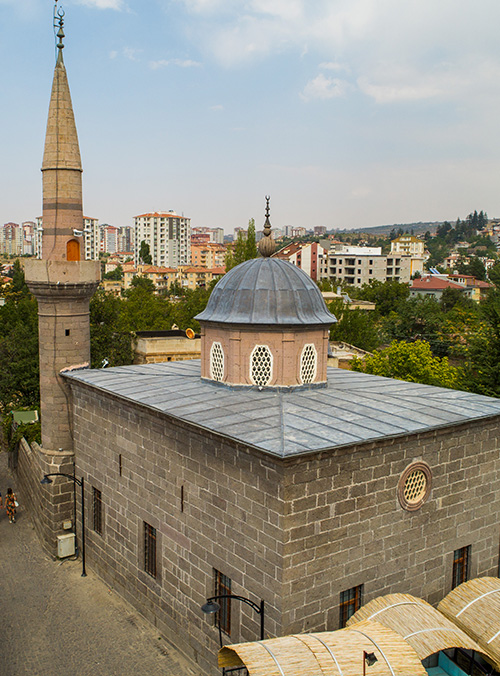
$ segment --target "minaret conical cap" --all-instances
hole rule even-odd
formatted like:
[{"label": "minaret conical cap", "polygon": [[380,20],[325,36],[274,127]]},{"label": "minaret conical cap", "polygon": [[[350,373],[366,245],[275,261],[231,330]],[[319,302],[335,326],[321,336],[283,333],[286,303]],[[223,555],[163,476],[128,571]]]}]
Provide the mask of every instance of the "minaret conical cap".
[{"label": "minaret conical cap", "polygon": [[82,171],[81,160],[77,133],[67,75],[62,56],[62,50],[60,50],[55,68],[48,117],[42,171],[50,169],[73,169]]}]

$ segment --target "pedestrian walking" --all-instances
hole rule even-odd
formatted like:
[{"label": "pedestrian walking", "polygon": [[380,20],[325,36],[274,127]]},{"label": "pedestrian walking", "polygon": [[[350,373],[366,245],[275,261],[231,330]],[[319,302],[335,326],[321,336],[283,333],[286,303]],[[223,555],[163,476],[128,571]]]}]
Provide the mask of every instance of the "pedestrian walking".
[{"label": "pedestrian walking", "polygon": [[12,488],[9,487],[7,490],[7,493],[5,501],[5,506],[10,523],[15,523],[16,508],[18,505],[17,499],[15,494],[13,493]]}]

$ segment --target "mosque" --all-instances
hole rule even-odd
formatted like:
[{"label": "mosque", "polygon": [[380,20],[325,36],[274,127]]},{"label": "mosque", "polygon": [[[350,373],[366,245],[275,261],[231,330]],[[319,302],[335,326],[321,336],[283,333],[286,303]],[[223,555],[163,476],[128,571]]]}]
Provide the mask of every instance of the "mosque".
[{"label": "mosque", "polygon": [[[498,575],[500,530],[500,400],[463,392],[399,381],[327,367],[329,325],[334,322],[315,283],[301,269],[271,255],[274,249],[268,203],[259,257],[235,267],[218,282],[200,319],[202,360],[90,370],[89,301],[99,282],[99,263],[83,260],[82,166],[63,53],[63,20],[60,16],[58,52],[50,101],[43,165],[43,259],[26,261],[26,281],[39,302],[42,445],[21,445],[18,472],[24,499],[31,504],[39,536],[53,555],[66,521],[73,520],[74,482],[57,476],[51,485],[40,485],[43,474],[74,474],[83,482],[87,564],[209,674],[218,674],[215,657],[221,636],[226,644],[254,640],[262,628],[265,638],[342,628],[361,607],[382,594],[406,592],[435,605],[455,586],[472,577]],[[244,597],[254,605],[222,599],[215,624],[199,610],[208,598],[228,594]]]}]

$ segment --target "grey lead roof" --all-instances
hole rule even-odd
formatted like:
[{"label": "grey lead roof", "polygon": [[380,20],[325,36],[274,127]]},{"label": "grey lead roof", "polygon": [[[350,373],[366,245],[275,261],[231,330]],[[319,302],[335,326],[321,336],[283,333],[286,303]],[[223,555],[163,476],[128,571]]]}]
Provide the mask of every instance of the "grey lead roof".
[{"label": "grey lead roof", "polygon": [[224,275],[214,288],[205,310],[196,317],[199,321],[221,322],[230,324],[317,325],[330,325],[338,320],[327,309],[320,291],[315,283],[304,271],[287,261],[275,258],[256,258],[242,263]]},{"label": "grey lead roof", "polygon": [[233,439],[275,456],[286,457],[412,433],[421,432],[500,414],[500,400],[466,392],[434,387],[332,368],[328,368],[328,388],[282,392],[251,389],[231,389],[200,380],[200,360],[170,363],[124,366],[107,369],[75,371],[63,374],[73,383],[81,382],[124,399]]}]

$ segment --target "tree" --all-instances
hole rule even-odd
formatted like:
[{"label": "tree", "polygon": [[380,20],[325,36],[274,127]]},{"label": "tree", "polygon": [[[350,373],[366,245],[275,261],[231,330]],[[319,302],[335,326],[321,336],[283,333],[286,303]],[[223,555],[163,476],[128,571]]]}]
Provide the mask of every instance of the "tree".
[{"label": "tree", "polygon": [[363,359],[365,360],[355,359],[352,364],[352,370],[396,379],[454,389],[460,389],[462,382],[462,374],[461,370],[450,365],[446,357],[441,359],[433,355],[429,344],[424,341],[418,341],[411,343],[393,341],[389,347]]},{"label": "tree", "polygon": [[258,253],[256,242],[255,227],[255,219],[251,218],[248,224],[247,235],[245,243],[245,260],[250,260],[257,257]]},{"label": "tree", "polygon": [[357,294],[356,297],[362,299],[375,303],[378,314],[384,316],[397,309],[402,301],[405,301],[409,296],[409,285],[400,283],[392,280],[384,282],[376,280],[372,280],[369,284],[365,284]]},{"label": "tree", "polygon": [[152,258],[150,252],[150,246],[146,241],[142,241],[140,245],[139,256],[140,261],[144,264],[151,265],[152,263]]},{"label": "tree", "polygon": [[147,277],[140,275],[134,275],[131,282],[131,288],[136,289],[140,288],[149,293],[155,293],[155,286],[152,280]]},{"label": "tree", "polygon": [[459,274],[467,275],[471,275],[479,280],[484,281],[486,277],[486,272],[485,267],[481,260],[478,257],[474,256],[470,258],[469,264],[462,261],[459,261],[457,265],[457,270]]},{"label": "tree", "polygon": [[237,240],[232,245],[228,246],[225,259],[226,272],[243,262],[257,257],[258,253],[255,236],[255,222],[253,218],[249,220],[247,233],[246,235],[241,231],[238,232]]},{"label": "tree", "polygon": [[370,311],[366,311],[358,309],[350,309],[341,298],[333,301],[328,305],[329,309],[337,318],[337,323],[333,324],[330,330],[330,336],[331,340],[345,342],[367,351],[372,351],[380,345],[380,341],[376,330],[374,313]]}]

